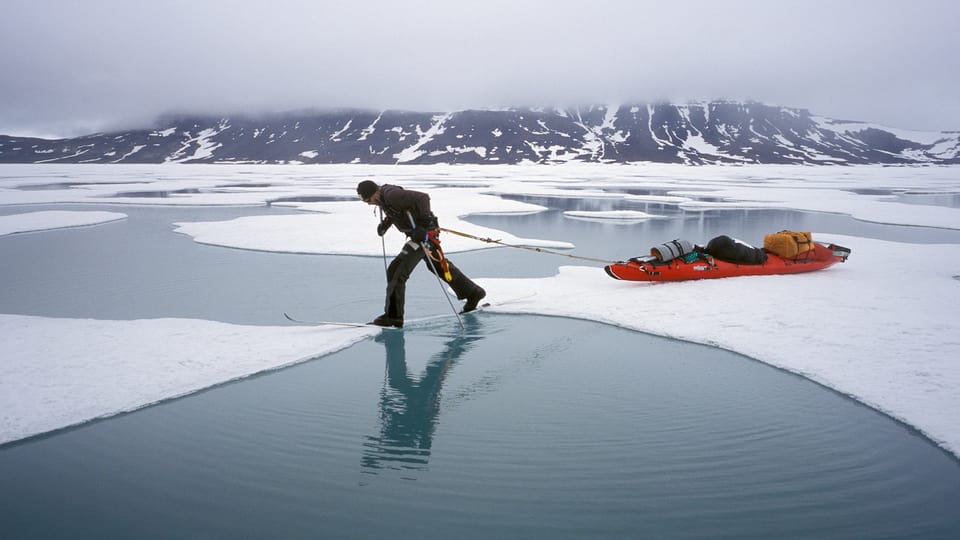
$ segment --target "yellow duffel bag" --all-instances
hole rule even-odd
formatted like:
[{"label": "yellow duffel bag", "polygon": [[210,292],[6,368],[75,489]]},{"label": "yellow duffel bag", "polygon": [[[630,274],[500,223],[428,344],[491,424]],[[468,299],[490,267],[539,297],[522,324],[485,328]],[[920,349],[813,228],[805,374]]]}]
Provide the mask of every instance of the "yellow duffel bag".
[{"label": "yellow duffel bag", "polygon": [[764,235],[764,249],[769,252],[784,258],[793,259],[813,249],[812,232],[800,232],[785,230],[776,233]]}]

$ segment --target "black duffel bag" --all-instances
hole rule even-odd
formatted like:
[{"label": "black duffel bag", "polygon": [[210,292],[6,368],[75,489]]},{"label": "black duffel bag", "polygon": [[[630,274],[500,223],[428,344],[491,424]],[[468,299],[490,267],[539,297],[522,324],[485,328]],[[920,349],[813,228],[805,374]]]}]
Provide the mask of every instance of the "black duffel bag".
[{"label": "black duffel bag", "polygon": [[767,255],[763,249],[754,247],[736,240],[726,235],[721,235],[710,240],[704,250],[708,254],[717,259],[727,262],[738,264],[750,265],[761,264],[766,261]]}]

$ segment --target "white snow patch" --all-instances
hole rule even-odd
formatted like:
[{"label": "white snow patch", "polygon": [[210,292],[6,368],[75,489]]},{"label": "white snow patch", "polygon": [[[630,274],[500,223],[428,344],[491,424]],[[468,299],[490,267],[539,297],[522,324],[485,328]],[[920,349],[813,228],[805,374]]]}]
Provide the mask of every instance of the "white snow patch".
[{"label": "white snow patch", "polygon": [[352,123],[352,119],[350,119],[341,129],[334,133],[329,137],[330,140],[340,142],[340,136],[349,129]]},{"label": "white snow patch", "polygon": [[382,116],[382,112],[371,124],[362,130],[358,141],[363,141],[367,139],[369,135],[370,135],[376,131],[376,126]]},{"label": "white snow patch", "polygon": [[425,132],[418,130],[420,137],[418,141],[411,146],[402,150],[394,155],[398,163],[403,163],[415,160],[426,152],[420,149],[437,135],[442,134],[445,130],[444,124],[451,114],[445,114],[432,117],[434,123]]},{"label": "white snow patch", "polygon": [[97,211],[84,212],[80,211],[39,211],[29,213],[0,216],[0,236],[23,233],[95,225],[125,219],[127,214],[113,212]]},{"label": "white snow patch", "polygon": [[563,211],[565,217],[585,219],[596,221],[624,221],[634,223],[660,217],[656,215],[640,211],[622,210],[614,211]]},{"label": "white snow patch", "polygon": [[[200,131],[197,136],[186,141],[180,149],[165,160],[168,163],[186,162],[194,160],[198,160],[210,157],[216,149],[223,145],[213,141],[212,138],[230,126],[222,122],[217,128],[210,128]],[[191,144],[197,144],[193,154],[188,156],[185,155],[186,150],[190,148]]]},{"label": "white snow patch", "polygon": [[114,161],[119,162],[128,157],[140,151],[147,146],[145,145],[135,145],[131,150],[131,151],[125,154],[116,160]]}]

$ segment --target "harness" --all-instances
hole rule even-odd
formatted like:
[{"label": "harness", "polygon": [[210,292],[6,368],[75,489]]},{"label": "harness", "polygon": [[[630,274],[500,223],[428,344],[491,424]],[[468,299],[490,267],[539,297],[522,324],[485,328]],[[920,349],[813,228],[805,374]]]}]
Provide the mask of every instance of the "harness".
[{"label": "harness", "polygon": [[[438,261],[443,272],[444,278],[447,282],[452,282],[453,278],[449,268],[449,263],[444,255],[439,240],[440,228],[428,229],[427,236],[428,240],[434,247],[433,251],[437,254]],[[427,255],[433,258],[429,251]]]},{"label": "harness", "polygon": [[427,232],[427,241],[429,249],[424,249],[426,256],[438,263],[443,274],[444,279],[448,282],[452,282],[453,278],[449,268],[449,264],[442,250],[439,237],[440,231],[437,219],[434,215],[414,217],[409,211],[403,211],[387,203],[387,195],[392,192],[405,189],[400,186],[385,184],[380,187],[381,191],[380,206],[383,211],[400,231],[407,234],[413,231],[414,225],[424,228]]}]

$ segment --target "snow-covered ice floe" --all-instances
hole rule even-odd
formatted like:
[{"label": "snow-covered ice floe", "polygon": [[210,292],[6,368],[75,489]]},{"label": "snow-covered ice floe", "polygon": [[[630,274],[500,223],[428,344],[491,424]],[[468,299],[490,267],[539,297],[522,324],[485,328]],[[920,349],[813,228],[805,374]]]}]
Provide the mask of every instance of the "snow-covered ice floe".
[{"label": "snow-covered ice floe", "polygon": [[641,211],[619,210],[614,211],[563,211],[565,217],[587,221],[627,224],[639,223],[651,219],[663,217]]},{"label": "snow-covered ice floe", "polygon": [[127,214],[114,212],[92,211],[87,212],[73,211],[40,211],[4,216],[0,216],[0,236],[12,234],[50,230],[95,225],[125,219]]},{"label": "snow-covered ice floe", "polygon": [[[176,231],[191,236],[197,242],[222,246],[263,251],[277,251],[290,253],[381,256],[383,248],[378,242],[361,242],[357,238],[376,238],[375,227],[379,218],[372,214],[370,207],[357,201],[290,204],[306,212],[289,215],[267,216],[252,216],[217,222],[191,222],[177,223]],[[480,195],[474,196],[468,204],[454,200],[448,201],[451,190],[440,190],[439,194],[431,193],[432,204],[442,227],[482,238],[495,238],[508,244],[571,250],[575,246],[568,242],[515,237],[508,233],[471,224],[448,210],[468,208],[470,214],[519,214],[543,211],[542,207]],[[491,247],[462,236],[441,233],[444,252],[453,253]],[[398,252],[407,238],[392,227],[384,237],[387,251]],[[343,231],[355,231],[347,235]]]},{"label": "snow-covered ice floe", "polygon": [[285,326],[277,327],[236,325],[202,320],[178,319],[155,319],[124,321],[53,318],[0,314],[0,359],[0,444],[142,407],[250,375],[279,368],[335,352],[377,332],[370,328]]}]

